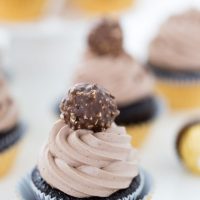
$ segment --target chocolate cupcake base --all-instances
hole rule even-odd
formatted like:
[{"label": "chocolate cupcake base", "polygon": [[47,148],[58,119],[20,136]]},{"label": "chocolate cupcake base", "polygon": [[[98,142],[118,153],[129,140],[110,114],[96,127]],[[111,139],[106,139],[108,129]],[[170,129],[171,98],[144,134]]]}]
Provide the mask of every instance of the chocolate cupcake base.
[{"label": "chocolate cupcake base", "polygon": [[[37,191],[37,193],[39,193],[44,196],[48,196],[47,200],[51,199],[55,199],[55,200],[59,199],[66,200],[102,200],[117,200],[115,199],[121,200],[125,198],[128,200],[137,200],[138,197],[141,196],[142,192],[144,188],[144,178],[143,174],[138,175],[137,177],[133,179],[132,183],[130,184],[129,188],[118,191],[110,196],[105,198],[106,197],[100,197],[80,198],[76,198],[68,195],[58,190],[53,188],[45,182],[45,181],[41,176],[37,168],[36,168],[32,171],[31,178],[31,179],[33,186]],[[47,198],[42,199],[42,198],[39,200],[44,200]]]},{"label": "chocolate cupcake base", "polygon": [[145,122],[149,121],[157,115],[158,109],[157,100],[153,97],[150,97],[146,98],[137,102],[130,104],[126,106],[118,106],[118,107],[120,111],[120,115],[115,120],[117,124],[121,125],[125,125],[136,124]]},{"label": "chocolate cupcake base", "polygon": [[167,79],[177,80],[181,81],[182,79],[182,81],[189,80],[200,80],[200,71],[191,71],[177,70],[173,70],[160,68],[155,66],[151,64],[148,64],[148,65],[150,68],[158,78]]},{"label": "chocolate cupcake base", "polygon": [[12,146],[16,144],[22,137],[24,133],[25,129],[25,125],[21,123],[18,123],[16,126],[9,130],[5,132],[1,132],[0,135],[0,154],[3,153]]}]

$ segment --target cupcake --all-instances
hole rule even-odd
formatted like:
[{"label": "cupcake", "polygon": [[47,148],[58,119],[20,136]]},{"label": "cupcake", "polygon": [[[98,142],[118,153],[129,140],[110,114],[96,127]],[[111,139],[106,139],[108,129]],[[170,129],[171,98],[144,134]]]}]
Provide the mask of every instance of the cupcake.
[{"label": "cupcake", "polygon": [[135,0],[71,0],[72,5],[73,5],[78,8],[87,12],[88,13],[92,14],[105,13],[103,14],[107,13],[121,11],[130,7],[131,7],[134,1]]},{"label": "cupcake", "polygon": [[148,133],[153,120],[157,113],[159,107],[154,95],[154,80],[149,71],[142,66],[130,55],[123,49],[123,35],[122,30],[118,21],[109,19],[104,19],[92,30],[88,37],[88,48],[80,63],[74,76],[73,83],[85,82],[92,83],[96,83],[105,87],[116,97],[117,104],[121,114],[116,119],[116,124],[126,126],[128,133],[133,136],[133,145],[137,147],[141,146]]},{"label": "cupcake", "polygon": [[200,155],[200,120],[198,120],[185,124],[182,129],[179,131],[178,136],[176,142],[176,147],[178,155],[181,161],[188,170],[195,174],[200,175],[200,159],[199,161]]},{"label": "cupcake", "polygon": [[14,162],[19,148],[20,142],[21,139],[24,131],[23,126],[19,123],[18,112],[17,106],[15,102],[9,94],[7,86],[5,81],[0,75],[0,177],[1,177],[7,174]]},{"label": "cupcake", "polygon": [[131,137],[127,135],[124,127],[117,126],[114,122],[115,118],[119,113],[114,97],[105,89],[97,85],[84,84],[78,84],[71,88],[66,96],[62,101],[60,105],[61,113],[61,117],[53,126],[50,133],[49,138],[42,151],[39,157],[37,166],[33,170],[30,177],[30,187],[36,199],[41,200],[56,200],[60,199],[67,200],[76,200],[81,199],[90,200],[111,200],[120,200],[125,199],[129,200],[143,199],[143,193],[147,180],[144,172],[139,169],[137,151],[131,146]]},{"label": "cupcake", "polygon": [[46,4],[46,0],[33,0],[29,1],[25,0],[0,0],[0,20],[3,21],[21,21],[34,20],[41,16],[41,15],[44,10],[45,4]]},{"label": "cupcake", "polygon": [[182,110],[195,108],[200,107],[200,58],[198,54],[200,47],[200,29],[199,25],[200,21],[200,12],[197,10],[190,10],[188,11],[171,17],[161,26],[160,31],[150,45],[149,54],[149,58],[148,62],[151,67],[155,73],[157,80],[157,88],[158,92],[166,98],[170,107],[175,110]]}]

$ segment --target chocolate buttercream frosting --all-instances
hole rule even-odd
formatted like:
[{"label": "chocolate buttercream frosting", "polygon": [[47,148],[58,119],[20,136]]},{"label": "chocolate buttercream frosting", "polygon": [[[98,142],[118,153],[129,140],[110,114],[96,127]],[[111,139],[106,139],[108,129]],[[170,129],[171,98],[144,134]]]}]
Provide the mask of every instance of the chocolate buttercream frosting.
[{"label": "chocolate buttercream frosting", "polygon": [[193,9],[177,15],[170,17],[161,27],[159,33],[152,42],[150,46],[149,56],[149,60],[150,64],[160,68],[175,70],[184,71],[189,71],[193,70],[198,71],[200,70],[200,58],[199,54],[200,48],[200,11]]}]

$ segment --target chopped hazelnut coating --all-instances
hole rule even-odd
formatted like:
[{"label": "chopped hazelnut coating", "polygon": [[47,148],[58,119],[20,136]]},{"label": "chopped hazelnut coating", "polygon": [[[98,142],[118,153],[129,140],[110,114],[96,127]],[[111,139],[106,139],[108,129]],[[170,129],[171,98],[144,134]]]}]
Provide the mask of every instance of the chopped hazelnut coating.
[{"label": "chopped hazelnut coating", "polygon": [[96,132],[102,131],[110,127],[116,117],[119,113],[116,104],[115,99],[108,91],[101,87],[95,84],[87,84],[83,83],[81,84],[77,84],[69,90],[68,94],[62,101],[60,105],[61,116],[70,127],[75,130],[80,129],[87,129]]}]

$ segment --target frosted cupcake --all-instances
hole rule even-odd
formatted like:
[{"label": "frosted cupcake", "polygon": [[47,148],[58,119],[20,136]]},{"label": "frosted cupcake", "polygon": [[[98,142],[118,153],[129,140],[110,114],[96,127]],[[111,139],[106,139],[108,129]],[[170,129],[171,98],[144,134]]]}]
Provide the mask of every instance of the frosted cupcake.
[{"label": "frosted cupcake", "polygon": [[18,114],[18,110],[17,106],[15,102],[10,95],[8,91],[8,89],[5,81],[0,75],[0,178],[8,173],[15,160],[19,147],[21,138],[22,138],[24,130],[22,126],[19,122]]},{"label": "frosted cupcake", "polygon": [[123,49],[123,34],[120,26],[117,21],[109,20],[108,19],[100,22],[91,32],[88,37],[88,49],[80,63],[74,77],[74,83],[83,82],[96,83],[105,87],[116,97],[117,104],[121,114],[116,119],[117,124],[126,126],[128,133],[133,136],[133,143],[136,147],[141,146],[149,131],[150,126],[157,112],[158,108],[154,95],[154,81],[152,76],[147,69],[143,68],[140,64]]},{"label": "frosted cupcake", "polygon": [[71,3],[75,6],[82,10],[87,11],[85,12],[94,14],[98,13],[107,13],[121,11],[130,7],[131,7],[134,1],[135,0],[71,0]]},{"label": "frosted cupcake", "polygon": [[41,16],[42,12],[43,13],[45,5],[47,1],[48,0],[30,0],[32,1],[24,0],[0,0],[0,20],[3,21],[21,21],[34,20]]},{"label": "frosted cupcake", "polygon": [[200,12],[196,10],[190,10],[184,13],[170,17],[161,27],[159,32],[155,39],[151,42],[149,53],[149,63],[155,73],[157,77],[157,89],[167,100],[172,109],[179,110],[189,109],[193,108],[200,107],[200,58],[198,53],[200,48],[200,29],[199,25],[200,21]]},{"label": "frosted cupcake", "polygon": [[105,89],[96,85],[86,84],[78,84],[71,88],[66,96],[63,100],[60,106],[61,112],[61,117],[53,126],[50,133],[49,138],[40,155],[37,165],[31,174],[30,183],[32,191],[35,195],[35,199],[42,200],[56,200],[60,199],[67,200],[74,200],[83,199],[91,200],[109,199],[117,200],[128,199],[135,200],[143,197],[143,192],[145,187],[145,182],[148,182],[143,172],[139,170],[137,153],[131,144],[131,137],[127,135],[124,127],[117,126],[114,122],[115,117],[119,114],[114,97]]}]

